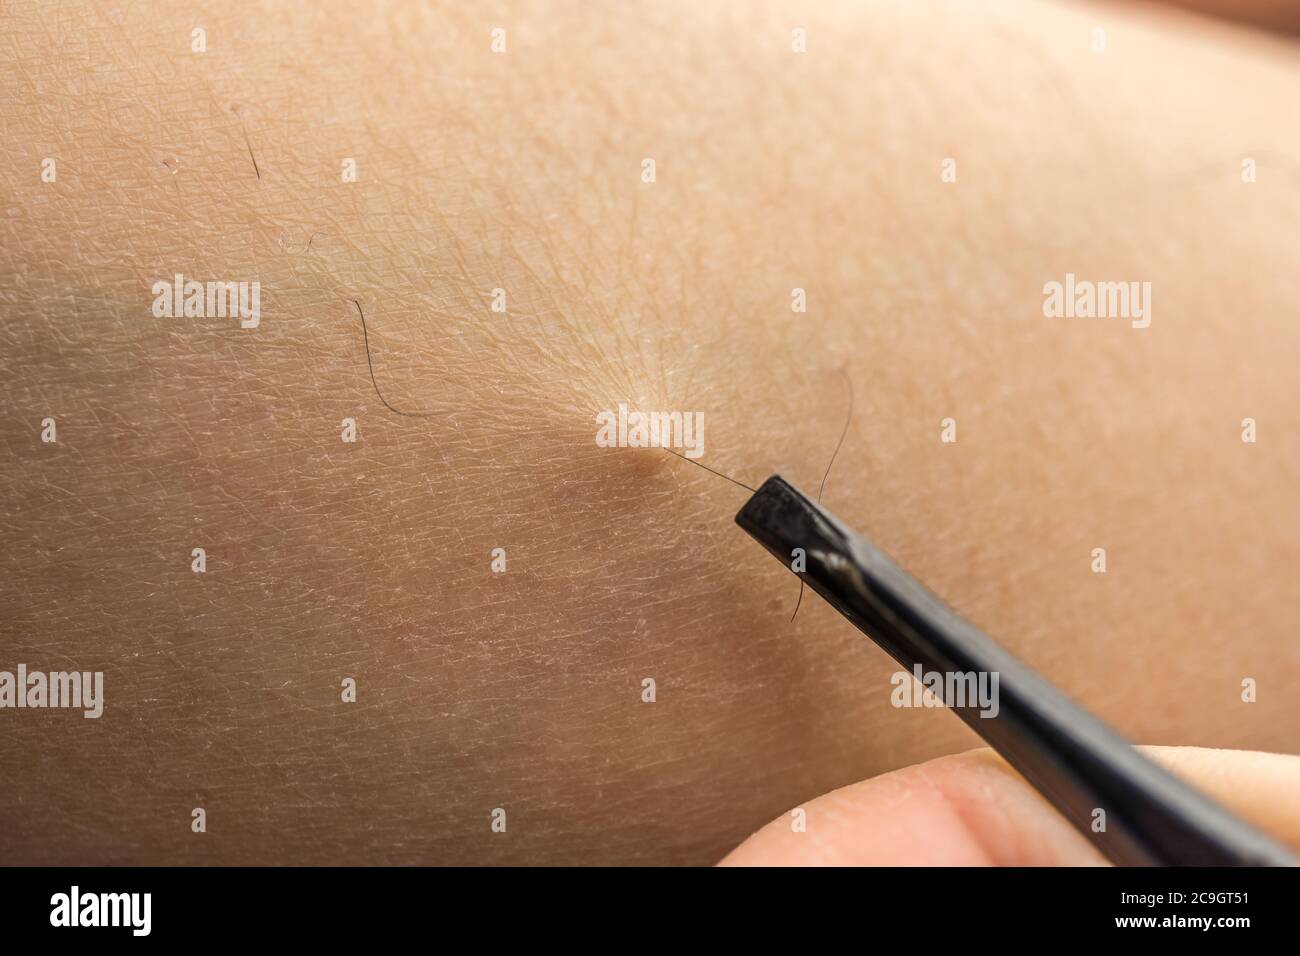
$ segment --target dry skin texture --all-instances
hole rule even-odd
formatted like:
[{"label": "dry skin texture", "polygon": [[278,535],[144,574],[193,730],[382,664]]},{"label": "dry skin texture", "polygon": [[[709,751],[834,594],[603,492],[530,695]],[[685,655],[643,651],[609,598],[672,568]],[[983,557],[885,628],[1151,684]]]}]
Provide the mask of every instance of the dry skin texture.
[{"label": "dry skin texture", "polygon": [[[361,5],[6,3],[0,23],[0,362],[0,666],[104,671],[105,715],[0,711],[0,860],[44,863],[715,862],[766,821],[821,792],[975,743],[948,713],[890,707],[892,664],[810,594],[792,626],[795,580],[729,523],[745,492],[663,452],[596,448],[594,413],[618,405],[704,411],[707,463],[754,486],[773,471],[815,491],[844,419],[844,367],[857,393],[856,413],[823,500],[973,620],[1136,740],[1298,751],[1300,554],[1294,253],[1300,241],[1297,53],[1281,41],[1180,16],[1048,5],[680,4]],[[1042,284],[1065,275],[1153,283],[1153,324],[1043,318]],[[261,281],[262,323],[153,317],[151,284],[172,277]],[[433,417],[394,417],[371,390],[353,297],[367,309],[376,373],[390,402]],[[1241,156],[1259,159],[1259,183],[1240,183]],[[1088,49],[1098,17],[1109,30],[1105,55]],[[808,54],[790,52],[791,27],[807,29]],[[942,418],[958,420],[958,443],[939,442]],[[1092,548],[1107,548],[1108,573],[1090,573]],[[1246,416],[1260,422],[1257,445],[1239,440]],[[791,288],[807,289],[808,313],[791,312]],[[58,443],[39,441],[44,417],[58,420]],[[57,182],[40,181],[41,158],[57,158]],[[357,679],[358,702],[340,702],[342,678]],[[494,26],[507,27],[507,53],[490,51]],[[488,309],[496,287],[508,290],[508,314]],[[206,808],[208,833],[191,833],[193,807]],[[190,572],[193,547],[207,549],[207,573]],[[207,53],[190,52],[193,27],[206,29]],[[958,158],[958,182],[939,180],[947,156]],[[1245,677],[1260,682],[1257,703],[1240,700]],[[490,832],[495,807],[507,809],[507,833]],[[643,158],[657,159],[657,182],[640,181]],[[347,417],[359,422],[356,444],[339,440]],[[507,549],[508,572],[489,570],[496,547]],[[657,680],[657,702],[641,702],[643,678]]]}]

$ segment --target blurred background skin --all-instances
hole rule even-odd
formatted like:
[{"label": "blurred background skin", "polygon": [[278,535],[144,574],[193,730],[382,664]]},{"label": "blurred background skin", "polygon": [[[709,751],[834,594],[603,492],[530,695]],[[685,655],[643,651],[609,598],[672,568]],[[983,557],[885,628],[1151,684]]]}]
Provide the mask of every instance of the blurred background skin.
[{"label": "blurred background skin", "polygon": [[1293,0],[1163,0],[1169,5],[1200,13],[1219,17],[1287,34],[1300,33],[1300,5]]},{"label": "blurred background skin", "polygon": [[[847,373],[858,401],[823,500],[974,621],[1137,741],[1297,751],[1299,552],[1293,256],[1300,239],[1300,132],[1289,122],[1300,74],[1293,40],[1157,6],[1009,4],[356,5],[34,3],[0,11],[0,189],[0,401],[0,668],[104,670],[106,713],[0,712],[0,860],[31,863],[712,863],[777,814],[836,787],[975,744],[950,714],[890,707],[892,663],[811,595],[791,624],[797,583],[730,524],[745,492],[671,455],[596,448],[594,414],[619,405],[704,411],[707,464],[754,486],[773,471],[816,490],[844,422]],[[1067,274],[1154,283],[1152,328],[1042,319],[1042,285]],[[175,275],[262,282],[262,324],[153,318],[151,284]],[[393,416],[371,387],[354,298],[367,309],[376,376],[392,404],[429,417]],[[1260,182],[1240,183],[1245,155],[1258,157]],[[1239,441],[1245,416],[1261,423],[1258,445]],[[491,289],[508,289],[509,313],[490,312]],[[39,442],[42,418],[58,420],[58,443]],[[940,444],[940,420],[952,416],[959,442]],[[958,183],[940,182],[942,158],[957,159]],[[1107,574],[1088,569],[1096,546],[1108,549]],[[790,312],[793,287],[807,290],[808,313]],[[791,53],[794,26],[807,30],[808,54]],[[207,573],[190,572],[192,548],[207,549]],[[41,182],[42,158],[58,159],[58,181]],[[489,50],[496,26],[508,29],[505,55]],[[358,422],[359,442],[340,442],[343,419]],[[1241,701],[1242,679],[1258,680],[1258,702]],[[193,808],[207,810],[207,833],[191,833]],[[657,182],[640,181],[643,158],[657,159]],[[343,159],[357,159],[357,183],[340,181]],[[490,831],[494,808],[508,811],[507,833]],[[357,680],[357,703],[340,702],[345,677]]]}]

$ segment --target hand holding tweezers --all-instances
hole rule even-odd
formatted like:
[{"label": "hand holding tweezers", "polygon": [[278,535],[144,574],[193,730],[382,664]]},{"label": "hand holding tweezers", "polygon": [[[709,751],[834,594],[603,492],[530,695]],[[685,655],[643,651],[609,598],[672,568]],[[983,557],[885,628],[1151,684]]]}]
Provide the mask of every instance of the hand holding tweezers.
[{"label": "hand holding tweezers", "polygon": [[[1291,853],[1138,752],[1129,743],[952,610],[877,549],[779,476],[772,476],[751,497],[736,516],[736,523],[790,568],[794,549],[804,549],[806,569],[797,573],[802,580],[909,671],[919,664],[925,671],[998,674],[999,702],[997,716],[986,718],[974,702],[952,709],[1050,802],[1112,862],[1119,864],[1226,866],[1296,864]],[[1094,809],[1105,810],[1105,830],[1093,830]]]}]

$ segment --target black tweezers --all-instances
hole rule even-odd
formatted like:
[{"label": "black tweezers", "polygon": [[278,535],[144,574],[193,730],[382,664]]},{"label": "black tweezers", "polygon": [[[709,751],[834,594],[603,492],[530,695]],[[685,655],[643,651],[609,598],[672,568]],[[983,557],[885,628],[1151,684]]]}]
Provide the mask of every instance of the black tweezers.
[{"label": "black tweezers", "polygon": [[[797,576],[905,668],[945,673],[998,673],[999,702],[997,716],[985,718],[974,700],[951,708],[1022,775],[1111,861],[1122,865],[1289,866],[1296,862],[1290,852],[1147,758],[1117,734],[948,607],[889,558],[779,476],[770,477],[736,515],[736,523],[791,569],[794,549],[804,549],[806,566]],[[1093,830],[1094,809],[1105,810],[1105,830]]]}]

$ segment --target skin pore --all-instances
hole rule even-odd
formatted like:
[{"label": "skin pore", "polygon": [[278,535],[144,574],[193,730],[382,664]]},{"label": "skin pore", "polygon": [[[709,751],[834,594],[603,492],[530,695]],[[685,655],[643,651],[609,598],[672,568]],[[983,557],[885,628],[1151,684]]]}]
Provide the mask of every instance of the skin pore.
[{"label": "skin pore", "polygon": [[[737,4],[357,5],[331,0],[307,5],[7,5],[0,37],[1,222],[0,667],[104,672],[105,712],[0,711],[0,859],[22,863],[713,863],[778,814],[835,788],[978,744],[950,713],[890,706],[892,662],[810,593],[791,624],[798,582],[731,524],[745,491],[661,450],[597,447],[595,415],[619,406],[704,413],[704,464],[754,487],[774,472],[815,493],[843,427],[851,380],[854,414],[822,500],[966,616],[1136,742],[1297,752],[1300,651],[1293,634],[1300,552],[1294,251],[1300,242],[1300,129],[1290,122],[1300,63],[1284,40],[1171,12],[1063,5]],[[261,283],[261,321],[154,317],[152,285],[175,276]],[[1043,285],[1066,278],[1152,283],[1151,322],[1043,317]],[[372,388],[356,299],[365,310],[375,377],[395,416]],[[1241,182],[1242,157],[1258,161],[1258,182]],[[792,28],[806,29],[807,54],[791,52]]]}]

